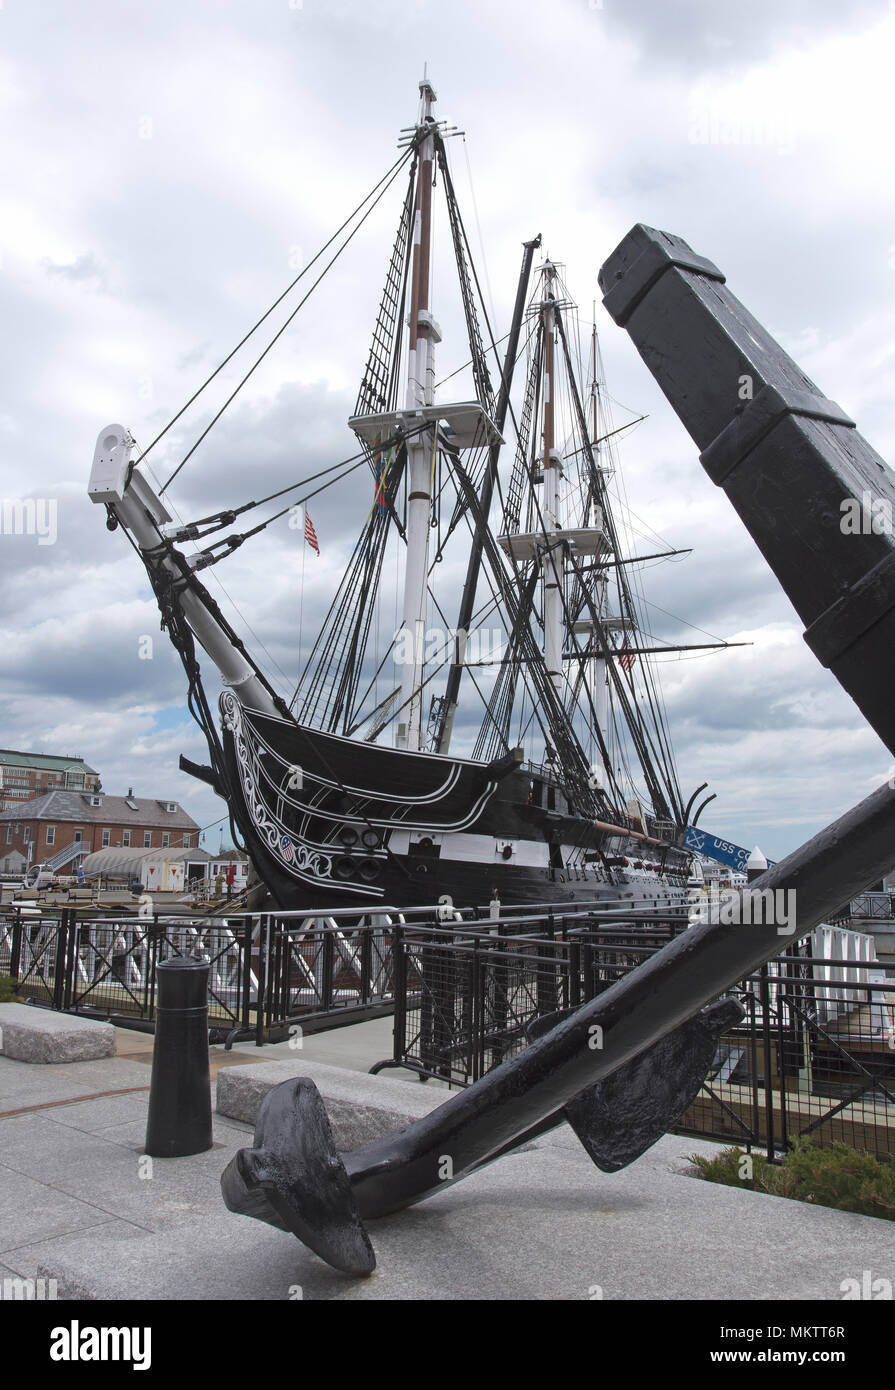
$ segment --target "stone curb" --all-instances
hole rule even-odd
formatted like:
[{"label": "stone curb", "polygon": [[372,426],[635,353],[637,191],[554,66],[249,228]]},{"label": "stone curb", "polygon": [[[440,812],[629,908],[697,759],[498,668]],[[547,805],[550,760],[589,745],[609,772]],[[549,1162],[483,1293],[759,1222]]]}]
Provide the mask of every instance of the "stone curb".
[{"label": "stone curb", "polygon": [[115,1032],[111,1024],[19,1004],[0,1004],[0,1053],[7,1058],[28,1063],[59,1064],[95,1060],[115,1055]]},{"label": "stone curb", "polygon": [[444,1091],[427,1091],[421,1086],[296,1058],[221,1069],[217,1075],[216,1107],[219,1114],[254,1126],[263,1097],[275,1086],[293,1078],[306,1077],[314,1081],[323,1098],[334,1134],[337,1149],[347,1152],[394,1133],[433,1110],[448,1098]]}]

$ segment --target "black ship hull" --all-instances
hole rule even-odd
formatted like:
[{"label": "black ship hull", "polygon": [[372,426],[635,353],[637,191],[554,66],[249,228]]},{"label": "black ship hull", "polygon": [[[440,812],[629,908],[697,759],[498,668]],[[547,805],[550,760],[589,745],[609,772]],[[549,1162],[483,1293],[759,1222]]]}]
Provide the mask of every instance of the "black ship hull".
[{"label": "black ship hull", "polygon": [[329,734],[243,707],[234,693],[226,692],[220,699],[229,805],[258,873],[278,906],[284,909],[412,907],[442,903],[458,908],[487,905],[495,896],[504,905],[594,900],[594,904],[650,910],[678,907],[686,900],[689,857],[675,845],[620,827],[603,829],[571,812],[556,780],[548,772],[522,767],[512,756],[492,764],[381,747]]}]

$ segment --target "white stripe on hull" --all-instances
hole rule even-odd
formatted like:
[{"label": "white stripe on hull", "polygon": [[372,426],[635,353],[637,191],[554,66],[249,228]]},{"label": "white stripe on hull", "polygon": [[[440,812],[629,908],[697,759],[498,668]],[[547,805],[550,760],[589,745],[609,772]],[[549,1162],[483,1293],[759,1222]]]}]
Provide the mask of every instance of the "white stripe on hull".
[{"label": "white stripe on hull", "polygon": [[[513,839],[459,832],[444,833],[426,832],[425,836],[405,830],[394,830],[387,841],[392,852],[399,855],[407,854],[411,843],[417,844],[423,837],[442,847],[443,861],[486,864],[506,864],[526,867],[549,868],[549,847],[545,842]],[[503,851],[506,846],[512,847],[512,854],[504,859]]]}]

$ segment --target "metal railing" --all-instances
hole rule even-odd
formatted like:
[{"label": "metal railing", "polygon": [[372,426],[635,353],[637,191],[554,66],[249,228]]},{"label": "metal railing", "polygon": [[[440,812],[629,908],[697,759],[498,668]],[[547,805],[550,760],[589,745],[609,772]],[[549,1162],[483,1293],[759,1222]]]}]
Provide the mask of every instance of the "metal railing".
[{"label": "metal railing", "polygon": [[[394,1013],[393,1052],[372,1070],[396,1065],[459,1087],[469,1084],[527,1045],[528,1024],[596,997],[688,926],[684,912],[596,909],[593,904],[570,904],[561,912],[535,904],[491,921],[485,909],[446,914],[442,908],[304,913],[235,913],[213,917],[99,915],[92,906],[34,910],[15,906],[0,913],[0,973],[13,976],[20,996],[38,1004],[152,1029],[155,1020],[157,966],[170,956],[197,953],[210,960],[209,1019],[213,1039],[267,1041],[287,1037],[297,1025],[308,1031]],[[838,1139],[890,1159],[895,1148],[895,966],[811,952],[831,929],[821,928],[736,987],[745,1009],[745,1020],[722,1038],[707,1080],[674,1131],[764,1149],[773,1157],[796,1135],[807,1134],[824,1144]]]},{"label": "metal railing", "polygon": [[[746,1012],[743,1022],[721,1039],[708,1079],[673,1131],[763,1149],[773,1159],[795,1135],[809,1135],[821,1145],[840,1140],[887,1159],[895,1157],[895,979],[895,966],[811,955],[810,936],[735,988]],[[572,1008],[597,995],[659,948],[681,928],[675,922],[603,923],[577,920],[558,924],[550,936],[521,936],[504,930],[495,936],[468,928],[453,932],[403,929],[396,944],[395,963],[398,979],[393,1058],[385,1065],[404,1066],[457,1086],[467,1086],[527,1044],[527,1026],[541,1016]]]},{"label": "metal railing", "polygon": [[853,919],[863,919],[889,921],[895,919],[895,894],[886,892],[869,892],[858,895],[833,916],[833,922],[846,922]]},{"label": "metal railing", "polygon": [[559,914],[527,931],[527,921],[516,917],[481,928],[472,923],[449,929],[407,925],[397,931],[394,952],[397,997],[393,1056],[386,1065],[410,1067],[423,1075],[464,1087],[527,1045],[526,1026],[536,1018],[574,1008],[603,991],[687,926],[683,916],[599,913],[591,906],[583,911]]},{"label": "metal railing", "polygon": [[15,909],[0,918],[0,971],[13,977],[20,997],[60,1010],[146,1023],[154,1022],[156,1007],[156,968],[161,961],[177,955],[200,954],[210,960],[209,1019],[216,1027],[248,1025],[253,1019],[253,999],[257,994],[257,982],[252,966],[252,923],[209,920],[195,922],[134,917],[88,916],[73,907],[32,915]]},{"label": "metal railing", "polygon": [[[261,1042],[286,1036],[296,1022],[309,1029],[354,1022],[407,1008],[406,932],[435,933],[435,939],[474,927],[487,932],[499,930],[485,907],[459,912],[439,905],[406,910],[384,907],[359,915],[357,908],[323,912],[251,913],[231,910],[213,915],[176,915],[169,910],[141,917],[87,903],[76,906],[13,904],[0,910],[0,973],[12,975],[19,996],[52,1008],[110,1018],[151,1029],[155,1021],[157,965],[171,956],[197,953],[210,959],[209,1018],[213,1031]],[[562,934],[576,919],[593,915],[593,905],[570,903],[560,918],[541,903],[515,909],[515,915],[500,924],[501,932]],[[439,919],[451,917],[450,928]]]}]

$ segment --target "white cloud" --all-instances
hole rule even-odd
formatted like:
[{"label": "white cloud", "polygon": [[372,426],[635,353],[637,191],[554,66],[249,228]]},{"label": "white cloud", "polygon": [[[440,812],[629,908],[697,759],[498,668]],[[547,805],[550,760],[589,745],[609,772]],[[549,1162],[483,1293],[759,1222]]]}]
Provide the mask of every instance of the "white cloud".
[{"label": "white cloud", "polygon": [[[109,790],[130,783],[179,798],[204,822],[222,809],[210,792],[176,771],[180,750],[204,762],[201,736],[181,710],[185,685],[142,571],[120,532],[110,536],[85,493],[94,440],[106,421],[122,420],[144,447],[293,276],[296,251],[308,258],[395,159],[397,130],[415,120],[416,82],[426,59],[439,92],[438,113],[469,132],[449,147],[473,245],[481,232],[498,333],[507,325],[523,241],[540,230],[589,320],[598,267],[635,220],[680,233],[725,269],[733,289],[884,454],[893,447],[890,397],[895,221],[889,163],[893,16],[880,5],[755,1],[748,16],[698,0],[669,7],[657,0],[488,3],[331,0],[249,7],[238,0],[122,7],[107,0],[4,9],[0,96],[5,187],[0,212],[0,290],[8,331],[0,347],[3,494],[59,498],[60,541],[45,554],[3,537],[5,744],[77,750],[103,772]],[[611,395],[651,418],[620,447],[632,523],[631,542],[646,551],[651,528],[694,556],[644,571],[650,628],[670,640],[704,640],[677,619],[755,646],[663,666],[670,721],[685,789],[712,779],[711,826],[777,857],[868,789],[887,757],[852,705],[806,650],[789,605],[631,346],[597,305],[597,314]],[[273,489],[355,451],[346,426],[366,352],[400,201],[398,182],[317,295],[172,489],[180,513],[192,517]],[[310,503],[324,556],[304,563],[283,522],[219,570],[256,635],[291,679],[372,499],[367,476],[358,474],[342,499],[328,493]],[[165,478],[239,378],[228,372],[152,454],[154,470]],[[438,268],[444,371],[459,364],[458,319]],[[700,113],[718,121],[716,142],[689,139]],[[449,603],[461,572],[444,564],[438,590]],[[148,632],[157,640],[153,662],[138,663],[137,639]],[[468,152],[478,218],[468,193]]]}]

